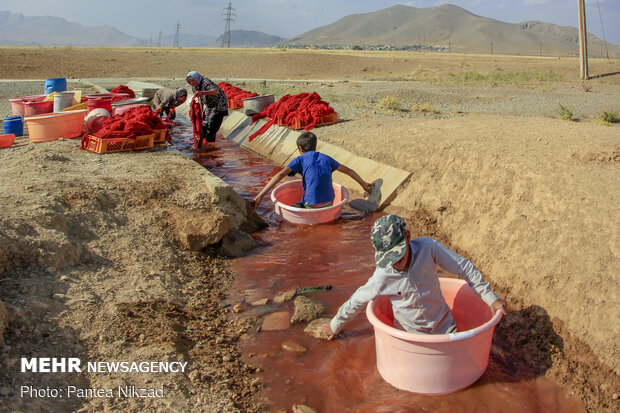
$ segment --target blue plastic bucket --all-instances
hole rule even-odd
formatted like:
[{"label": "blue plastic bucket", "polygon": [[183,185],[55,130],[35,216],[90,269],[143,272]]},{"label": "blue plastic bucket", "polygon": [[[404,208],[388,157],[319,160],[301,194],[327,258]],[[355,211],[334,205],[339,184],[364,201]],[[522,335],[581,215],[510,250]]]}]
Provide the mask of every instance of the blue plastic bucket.
[{"label": "blue plastic bucket", "polygon": [[54,78],[45,80],[44,87],[44,92],[46,95],[55,92],[63,92],[67,90],[67,85],[66,78]]},{"label": "blue plastic bucket", "polygon": [[3,127],[4,134],[13,134],[16,136],[23,136],[23,118],[20,113],[14,112],[10,114],[17,113],[19,116],[7,116],[4,118]]}]

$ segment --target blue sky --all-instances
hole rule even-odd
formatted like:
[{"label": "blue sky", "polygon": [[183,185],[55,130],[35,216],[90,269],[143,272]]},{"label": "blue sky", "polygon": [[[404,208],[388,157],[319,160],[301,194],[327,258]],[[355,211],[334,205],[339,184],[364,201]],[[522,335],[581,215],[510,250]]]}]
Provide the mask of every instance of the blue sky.
[{"label": "blue sky", "polygon": [[[374,11],[400,4],[422,8],[436,6],[447,3],[458,5],[475,14],[511,23],[516,23],[527,20],[538,20],[566,26],[578,27],[578,0],[461,0],[443,1],[425,0],[409,1],[361,0],[230,0],[237,15],[231,29],[257,30],[283,37],[291,37],[320,26],[332,23],[347,15]],[[218,36],[225,30],[222,14],[229,1],[211,0],[101,0],[97,1],[73,0],[0,0],[0,9],[32,16],[48,15],[59,17],[87,26],[108,25],[133,36],[156,39],[160,31],[165,35],[173,34],[176,21],[181,22],[182,32]],[[606,40],[620,46],[620,0],[587,0],[587,30],[602,39],[604,29]],[[603,25],[599,13],[600,6]]]}]

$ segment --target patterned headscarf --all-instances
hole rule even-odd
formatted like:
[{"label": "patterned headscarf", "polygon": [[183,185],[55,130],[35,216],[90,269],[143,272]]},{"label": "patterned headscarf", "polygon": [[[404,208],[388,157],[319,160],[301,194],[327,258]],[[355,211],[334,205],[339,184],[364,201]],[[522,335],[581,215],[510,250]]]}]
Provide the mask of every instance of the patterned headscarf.
[{"label": "patterned headscarf", "polygon": [[[197,72],[195,71],[190,71],[186,76],[186,81],[191,78],[197,81],[198,87],[202,84],[203,78],[204,77]],[[193,91],[194,91],[198,90],[192,86]]]}]

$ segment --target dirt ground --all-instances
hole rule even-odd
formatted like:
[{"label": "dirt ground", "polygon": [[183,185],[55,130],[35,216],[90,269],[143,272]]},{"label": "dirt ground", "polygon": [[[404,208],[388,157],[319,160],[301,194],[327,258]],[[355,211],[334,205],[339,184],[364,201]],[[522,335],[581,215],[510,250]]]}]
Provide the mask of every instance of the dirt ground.
[{"label": "dirt ground", "polygon": [[[339,124],[314,130],[320,138],[356,153],[414,173],[390,207],[424,230],[422,235],[435,235],[472,260],[516,311],[498,327],[499,349],[523,376],[546,374],[571,389],[591,412],[617,412],[620,391],[618,278],[620,274],[619,199],[620,126],[596,123],[601,112],[620,112],[620,61],[591,60],[590,73],[599,77],[581,83],[577,59],[406,53],[182,49],[0,48],[0,71],[3,79],[42,79],[60,76],[76,79],[107,77],[149,79],[165,85],[180,85],[187,70],[197,70],[216,80],[228,80],[248,90],[281,94],[316,90],[339,112]],[[174,412],[204,406],[204,411],[261,411],[254,367],[240,360],[237,341],[252,324],[230,316],[226,293],[232,275],[214,250],[190,251],[181,246],[178,227],[183,211],[204,208],[217,221],[212,205],[185,189],[189,178],[158,173],[151,153],[132,156],[130,163],[123,156],[87,157],[72,140],[0,150],[2,225],[0,229],[0,300],[7,305],[10,322],[4,334],[6,344],[0,357],[12,368],[22,355],[49,354],[56,347],[89,359],[122,357],[128,360],[163,358],[189,360],[198,367],[191,375],[176,378],[172,397],[160,400],[92,400],[62,408],[96,410],[168,409]],[[157,388],[165,377],[82,375],[75,382],[105,387],[127,381]],[[15,411],[45,410],[42,404],[22,406],[12,387],[24,379],[7,371],[0,372],[0,390]],[[559,105],[571,108],[576,122],[560,119]],[[10,81],[3,86],[2,98],[7,97]],[[171,219],[168,203],[178,206]],[[113,179],[105,179],[110,170],[116,171]],[[47,381],[32,385],[55,385]]]}]

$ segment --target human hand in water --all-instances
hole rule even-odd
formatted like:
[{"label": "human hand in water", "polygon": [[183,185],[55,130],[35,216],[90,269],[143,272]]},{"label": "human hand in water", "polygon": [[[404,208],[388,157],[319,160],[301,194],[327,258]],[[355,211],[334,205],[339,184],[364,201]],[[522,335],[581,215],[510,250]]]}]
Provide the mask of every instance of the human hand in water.
[{"label": "human hand in water", "polygon": [[325,323],[318,328],[317,331],[320,337],[327,337],[327,340],[332,340],[337,337],[336,336],[331,329],[330,325],[329,323]]}]

